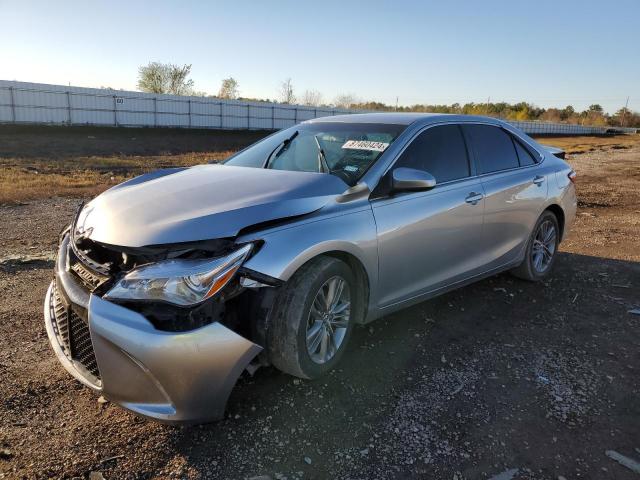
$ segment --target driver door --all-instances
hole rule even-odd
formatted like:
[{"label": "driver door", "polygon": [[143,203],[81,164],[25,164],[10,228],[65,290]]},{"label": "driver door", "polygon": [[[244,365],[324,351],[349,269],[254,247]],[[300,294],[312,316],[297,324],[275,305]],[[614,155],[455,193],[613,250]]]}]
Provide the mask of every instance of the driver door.
[{"label": "driver door", "polygon": [[426,170],[436,178],[437,185],[432,190],[413,192],[394,192],[371,201],[377,228],[379,263],[379,307],[384,307],[415,298],[474,275],[482,270],[480,251],[484,204],[484,194],[482,184],[475,176],[460,126],[450,124],[427,128],[415,137],[399,157],[391,168],[404,167]]}]

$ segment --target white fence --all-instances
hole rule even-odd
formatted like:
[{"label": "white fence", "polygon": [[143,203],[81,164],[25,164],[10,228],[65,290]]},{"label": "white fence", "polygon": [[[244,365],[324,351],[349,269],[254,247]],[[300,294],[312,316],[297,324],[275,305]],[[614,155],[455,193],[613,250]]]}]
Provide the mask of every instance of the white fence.
[{"label": "white fence", "polygon": [[345,110],[261,102],[249,102],[190,96],[181,96],[54,85],[4,81],[0,80],[0,122],[21,123],[34,123],[146,127],[170,127],[232,129],[281,129],[311,118],[349,113]]},{"label": "white fence", "polygon": [[[115,90],[99,89],[0,80],[0,123],[21,123],[145,127],[172,127],[226,129],[255,129],[274,130],[288,127],[312,118],[357,112],[359,111],[261,102],[249,102],[200,97],[167,95]],[[575,135],[604,134],[612,128],[538,122],[514,122],[512,124],[531,134],[552,134]],[[636,129],[616,129],[614,130],[635,133]]]}]

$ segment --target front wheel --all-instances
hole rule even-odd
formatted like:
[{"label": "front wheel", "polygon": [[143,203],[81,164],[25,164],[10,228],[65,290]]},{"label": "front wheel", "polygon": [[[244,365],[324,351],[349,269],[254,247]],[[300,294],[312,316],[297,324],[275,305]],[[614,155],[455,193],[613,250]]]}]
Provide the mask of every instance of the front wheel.
[{"label": "front wheel", "polygon": [[331,257],[318,257],[305,264],[284,286],[277,302],[272,321],[268,329],[267,342],[271,362],[280,370],[295,376],[310,379],[316,378],[328,372],[338,363],[345,350],[359,310],[354,274],[346,263]]},{"label": "front wheel", "polygon": [[559,243],[559,228],[556,216],[551,211],[545,211],[538,220],[534,228],[526,248],[525,257],[521,265],[514,269],[512,273],[516,276],[523,279],[531,281],[539,281],[545,278],[551,271],[554,264]]}]

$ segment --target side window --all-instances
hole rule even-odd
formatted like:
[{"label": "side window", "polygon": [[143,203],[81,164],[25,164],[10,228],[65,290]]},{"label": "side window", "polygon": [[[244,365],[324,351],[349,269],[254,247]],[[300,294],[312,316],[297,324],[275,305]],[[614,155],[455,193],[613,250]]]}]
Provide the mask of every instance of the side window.
[{"label": "side window", "polygon": [[405,150],[396,162],[394,167],[405,167],[423,170],[432,174],[438,183],[464,178],[470,176],[469,163],[465,143],[459,125],[446,125],[429,128],[419,135]]},{"label": "side window", "polygon": [[529,151],[517,138],[513,138],[513,140],[521,166],[526,166],[535,164],[537,162]]},{"label": "side window", "polygon": [[464,126],[470,138],[474,151],[479,174],[494,172],[518,167],[519,163],[515,148],[511,136],[498,127],[487,125],[476,125],[473,124]]}]

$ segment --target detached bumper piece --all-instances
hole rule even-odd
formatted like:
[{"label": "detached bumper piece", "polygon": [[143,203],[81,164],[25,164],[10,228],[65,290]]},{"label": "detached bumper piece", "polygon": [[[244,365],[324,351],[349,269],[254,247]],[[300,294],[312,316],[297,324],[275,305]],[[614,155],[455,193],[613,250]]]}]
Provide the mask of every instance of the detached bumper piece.
[{"label": "detached bumper piece", "polygon": [[64,240],[61,245],[56,267],[56,277],[50,286],[45,300],[44,315],[48,336],[53,349],[64,368],[79,381],[104,395],[112,401],[140,415],[168,423],[194,423],[215,420],[223,417],[228,396],[241,373],[262,348],[217,322],[191,331],[174,333],[157,330],[143,315],[87,292],[66,268],[68,240]]}]

